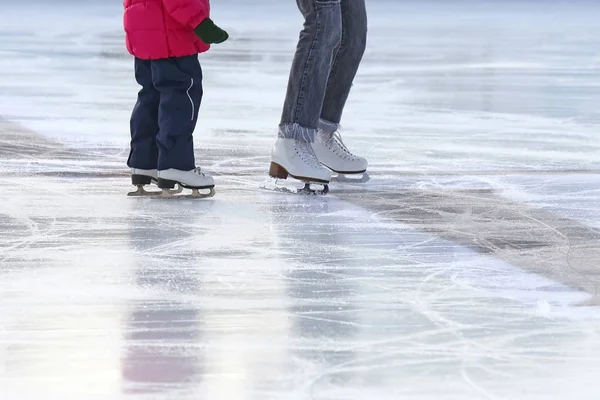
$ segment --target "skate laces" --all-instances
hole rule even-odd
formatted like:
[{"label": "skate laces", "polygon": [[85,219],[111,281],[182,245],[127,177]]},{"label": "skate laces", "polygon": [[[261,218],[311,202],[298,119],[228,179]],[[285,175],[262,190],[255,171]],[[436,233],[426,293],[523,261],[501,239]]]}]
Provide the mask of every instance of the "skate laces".
[{"label": "skate laces", "polygon": [[345,145],[342,139],[341,133],[339,131],[335,131],[331,136],[331,137],[325,140],[324,143],[333,153],[342,158],[353,160],[359,159],[359,157],[350,152],[348,148]]},{"label": "skate laces", "polygon": [[197,175],[202,176],[200,177],[204,177],[205,175],[201,170],[201,168],[197,167],[192,171],[192,172]]},{"label": "skate laces", "polygon": [[309,166],[316,168],[320,168],[322,167],[312,147],[311,143],[305,142],[296,141],[294,146],[297,154],[302,161]]}]

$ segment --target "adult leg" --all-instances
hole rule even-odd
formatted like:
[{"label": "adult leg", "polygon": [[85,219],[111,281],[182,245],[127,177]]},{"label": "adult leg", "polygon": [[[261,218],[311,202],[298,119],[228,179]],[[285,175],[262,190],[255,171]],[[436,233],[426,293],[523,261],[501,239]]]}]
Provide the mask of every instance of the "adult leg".
[{"label": "adult leg", "polygon": [[300,34],[299,42],[291,68],[287,90],[279,131],[279,137],[295,139],[306,142],[313,142],[318,125],[328,80],[333,62],[334,49],[339,45],[342,32],[342,17],[340,0],[297,0],[297,4],[305,19],[304,27]]},{"label": "adult leg", "polygon": [[132,168],[146,170],[152,170],[157,168],[158,151],[156,142],[156,138],[159,131],[158,118],[160,95],[153,85],[152,79],[151,62],[147,60],[143,60],[135,58],[134,62],[135,76],[136,80],[142,87],[138,94],[137,101],[133,109],[130,121],[131,147],[127,165]]},{"label": "adult leg", "polygon": [[341,136],[334,134],[338,129],[344,108],[366,47],[367,21],[365,0],[341,0],[342,22],[342,35],[340,43],[336,50],[319,122],[319,130],[313,145],[313,149],[319,161],[333,171],[345,174],[356,174],[365,172],[368,166],[367,160],[352,153],[342,141]]},{"label": "adult leg", "polygon": [[195,166],[193,135],[196,126],[198,114],[203,94],[202,79],[202,71],[197,55],[157,60],[152,60],[152,77],[154,86],[160,93],[160,102],[158,114],[159,130],[157,141],[159,153],[158,158],[158,170],[174,169],[186,171],[193,170]]},{"label": "adult leg", "polygon": [[354,80],[365,52],[367,37],[367,16],[365,0],[341,0],[342,26],[342,34],[339,46],[335,54],[330,76],[329,76],[327,88],[321,114],[320,128],[331,133],[337,130]]}]

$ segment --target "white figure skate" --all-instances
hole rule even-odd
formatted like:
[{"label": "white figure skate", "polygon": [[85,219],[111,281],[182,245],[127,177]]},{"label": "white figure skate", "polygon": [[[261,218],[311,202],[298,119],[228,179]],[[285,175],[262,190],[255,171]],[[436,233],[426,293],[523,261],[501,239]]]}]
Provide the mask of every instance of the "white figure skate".
[{"label": "white figure skate", "polygon": [[[269,176],[275,179],[274,185],[266,185],[262,188],[292,193],[303,194],[326,194],[329,190],[328,185],[330,181],[331,177],[330,171],[321,165],[315,155],[310,143],[298,141],[294,139],[282,138],[278,138],[272,149]],[[282,179],[287,179],[289,176],[304,183],[302,188],[291,189],[277,185],[277,180]],[[313,189],[313,185],[321,185],[322,189]]]},{"label": "white figure skate", "polygon": [[[350,152],[343,142],[341,136],[338,132],[329,133],[319,129],[315,137],[315,141],[312,145],[314,151],[320,163],[339,175],[334,180],[345,182],[365,182],[369,180],[368,174],[366,172],[368,165],[367,160]],[[356,175],[362,174],[361,178],[357,179],[353,178],[349,178],[345,175]]]},{"label": "white figure skate", "polygon": [[144,187],[153,183],[157,184],[158,180],[157,171],[156,169],[152,169],[148,170],[142,169],[131,168],[131,176],[132,184],[137,187],[137,190],[133,192],[129,192],[128,196],[134,197],[149,196],[157,195],[161,193],[156,191],[152,192],[146,191]]},{"label": "white figure skate", "polygon": [[[160,196],[162,193],[162,191],[147,191],[145,188],[146,185],[154,184],[158,184],[158,173],[156,169],[149,170],[132,168],[131,173],[132,184],[137,187],[137,191],[129,192],[127,196],[134,197],[139,197]],[[176,194],[181,193],[182,189],[178,188],[172,191],[171,189],[171,194]]]},{"label": "white figure skate", "polygon": [[[201,172],[200,167],[187,171],[172,169],[158,171],[158,187],[163,190],[159,197],[162,198],[207,198],[215,196],[214,184],[214,180],[211,176]],[[178,195],[184,188],[191,189],[192,193],[188,195]],[[176,185],[180,188],[179,192],[172,192]],[[204,192],[200,192],[200,190],[208,190],[208,193]]]}]

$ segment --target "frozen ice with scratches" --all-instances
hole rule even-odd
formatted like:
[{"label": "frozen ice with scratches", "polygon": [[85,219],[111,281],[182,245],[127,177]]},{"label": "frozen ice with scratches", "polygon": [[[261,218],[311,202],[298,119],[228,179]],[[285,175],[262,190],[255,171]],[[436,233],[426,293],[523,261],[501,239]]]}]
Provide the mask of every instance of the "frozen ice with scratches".
[{"label": "frozen ice with scratches", "polygon": [[258,190],[266,175],[290,65],[301,22],[294,1],[213,0],[213,18],[230,31],[232,40],[201,56],[206,88],[195,138],[199,164],[217,179],[217,196],[207,201],[168,201],[127,198],[128,118],[136,96],[131,60],[123,48],[120,1],[24,0],[2,4],[0,35],[0,399],[287,399],[390,399],[597,399],[600,370],[600,320],[598,289],[600,281],[600,113],[598,1],[419,1],[369,0],[369,46],[344,117],[343,137],[349,147],[369,158],[371,181],[364,184],[334,183],[328,196],[313,198],[287,196]]}]

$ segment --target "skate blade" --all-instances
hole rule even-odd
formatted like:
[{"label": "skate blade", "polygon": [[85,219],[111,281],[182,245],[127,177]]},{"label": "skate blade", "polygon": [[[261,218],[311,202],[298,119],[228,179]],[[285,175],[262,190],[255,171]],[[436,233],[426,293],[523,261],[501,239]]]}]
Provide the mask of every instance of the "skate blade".
[{"label": "skate blade", "polygon": [[[178,192],[174,192],[168,189],[163,189],[162,193],[158,196],[152,198],[163,199],[204,199],[213,197],[216,193],[214,188],[198,189],[192,189],[192,194],[178,194],[182,192],[182,188],[180,186]],[[208,193],[200,192],[200,190],[208,190]]]},{"label": "skate blade", "polygon": [[[145,190],[144,185],[135,185],[137,186],[137,190],[132,192],[130,192],[126,195],[129,197],[151,197],[160,196],[164,193],[161,191],[149,191]],[[173,189],[168,191],[172,194],[177,194],[182,192],[182,188],[178,187],[177,189]]]},{"label": "skate blade", "polygon": [[334,176],[330,179],[333,181],[343,183],[365,183],[369,181],[370,179],[368,172],[365,172],[361,174],[345,174],[341,173],[336,176]]},{"label": "skate blade", "polygon": [[[259,187],[264,190],[277,192],[281,193],[313,196],[316,195],[325,195],[329,192],[329,188],[328,184],[317,182],[295,181],[294,183],[298,182],[303,184],[303,187],[294,187],[290,185],[283,185],[279,183],[280,179],[274,178],[269,178]],[[322,187],[319,189],[315,189],[314,186]]]}]

